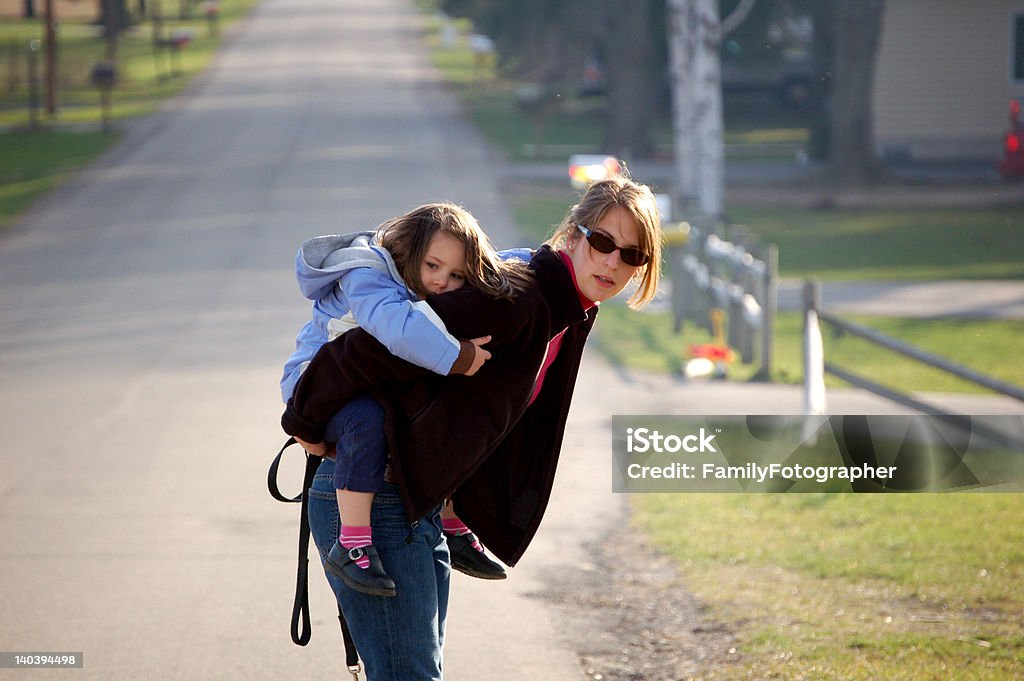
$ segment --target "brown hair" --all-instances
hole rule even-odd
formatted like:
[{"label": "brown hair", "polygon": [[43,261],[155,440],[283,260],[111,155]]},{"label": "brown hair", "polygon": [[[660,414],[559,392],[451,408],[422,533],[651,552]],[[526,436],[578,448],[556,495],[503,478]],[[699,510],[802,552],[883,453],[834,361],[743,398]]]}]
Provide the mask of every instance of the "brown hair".
[{"label": "brown hair", "polygon": [[639,268],[633,277],[639,280],[639,286],[627,302],[632,309],[641,309],[654,298],[660,278],[662,239],[661,222],[655,198],[650,188],[625,177],[614,177],[598,181],[590,185],[578,203],[574,205],[546,243],[553,248],[561,248],[581,235],[577,228],[578,224],[593,225],[598,223],[610,209],[617,206],[628,212],[633,218],[639,230],[639,248],[650,255],[649,262]]},{"label": "brown hair", "polygon": [[470,212],[453,203],[443,202],[422,205],[403,215],[391,219],[378,226],[377,242],[391,254],[408,288],[420,298],[429,295],[421,280],[420,268],[433,235],[440,232],[448,234],[463,243],[466,253],[465,271],[466,281],[488,295],[497,298],[511,299],[527,285],[531,276],[525,264],[520,261],[503,261],[497,254],[486,235]]}]

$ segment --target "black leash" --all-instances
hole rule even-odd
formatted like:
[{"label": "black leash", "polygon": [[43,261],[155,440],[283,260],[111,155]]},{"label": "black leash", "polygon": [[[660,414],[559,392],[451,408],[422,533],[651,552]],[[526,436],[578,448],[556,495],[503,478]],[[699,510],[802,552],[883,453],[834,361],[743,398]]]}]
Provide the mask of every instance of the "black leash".
[{"label": "black leash", "polygon": [[[289,438],[274,459],[268,472],[268,490],[275,500],[286,503],[301,503],[296,586],[290,627],[292,641],[301,647],[307,645],[311,637],[311,628],[308,593],[308,551],[310,532],[308,517],[308,493],[322,458],[305,453],[306,463],[302,491],[298,496],[291,498],[284,496],[280,491],[277,481],[279,466],[285,450],[298,442],[293,438]],[[358,675],[361,670],[357,651],[346,621],[339,604],[338,613],[342,634],[347,666],[354,679],[358,679]]]}]

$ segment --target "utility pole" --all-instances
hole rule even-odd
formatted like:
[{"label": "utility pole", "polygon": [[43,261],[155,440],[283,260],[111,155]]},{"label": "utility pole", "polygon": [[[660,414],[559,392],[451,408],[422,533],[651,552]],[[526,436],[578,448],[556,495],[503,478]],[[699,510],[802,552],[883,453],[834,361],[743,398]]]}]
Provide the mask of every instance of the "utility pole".
[{"label": "utility pole", "polygon": [[55,5],[54,0],[45,0],[45,31],[46,53],[46,69],[45,76],[46,92],[45,97],[47,114],[52,117],[56,114],[57,104],[57,71],[58,67],[57,60],[57,47]]},{"label": "utility pole", "polygon": [[119,31],[116,14],[117,10],[117,5],[116,0],[103,0],[104,5],[105,25],[106,51],[105,58],[109,61],[116,61],[117,55],[117,44]]}]

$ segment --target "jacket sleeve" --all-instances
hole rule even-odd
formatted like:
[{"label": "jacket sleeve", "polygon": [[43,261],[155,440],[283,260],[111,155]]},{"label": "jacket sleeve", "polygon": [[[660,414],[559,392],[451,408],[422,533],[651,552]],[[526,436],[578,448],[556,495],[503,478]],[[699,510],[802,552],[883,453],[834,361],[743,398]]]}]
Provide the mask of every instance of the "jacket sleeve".
[{"label": "jacket sleeve", "polygon": [[[428,374],[427,370],[394,356],[387,348],[364,329],[358,327],[323,345],[306,368],[282,417],[282,426],[285,432],[309,442],[320,442],[327,422],[341,407],[356,396],[370,394],[387,385],[409,381]],[[429,301],[445,324],[458,326],[467,332],[467,337],[477,337],[481,329],[490,327],[496,354],[515,334],[516,323],[513,305],[506,301],[495,301],[469,286],[450,293],[431,297]]]},{"label": "jacket sleeve", "polygon": [[388,349],[362,328],[356,328],[323,345],[310,362],[299,381],[282,417],[281,424],[286,433],[314,443],[322,441],[324,428],[332,416],[348,402],[359,395],[371,393],[381,384],[412,379],[427,373],[427,370],[395,357]]},{"label": "jacket sleeve", "polygon": [[449,333],[444,323],[426,302],[409,300],[404,287],[385,273],[366,267],[359,267],[346,271],[339,280],[340,292],[358,324],[379,341],[395,356],[441,375],[465,373],[471,363],[475,350],[470,343],[458,340]]}]

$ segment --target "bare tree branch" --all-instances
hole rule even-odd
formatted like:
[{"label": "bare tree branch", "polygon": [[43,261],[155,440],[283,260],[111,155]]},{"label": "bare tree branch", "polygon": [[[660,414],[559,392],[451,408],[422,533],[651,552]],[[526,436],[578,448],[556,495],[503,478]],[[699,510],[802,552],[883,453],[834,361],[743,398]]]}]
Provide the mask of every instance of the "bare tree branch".
[{"label": "bare tree branch", "polygon": [[744,22],[755,4],[757,0],[741,0],[734,10],[726,18],[721,21],[721,35],[724,36],[729,34]]}]

